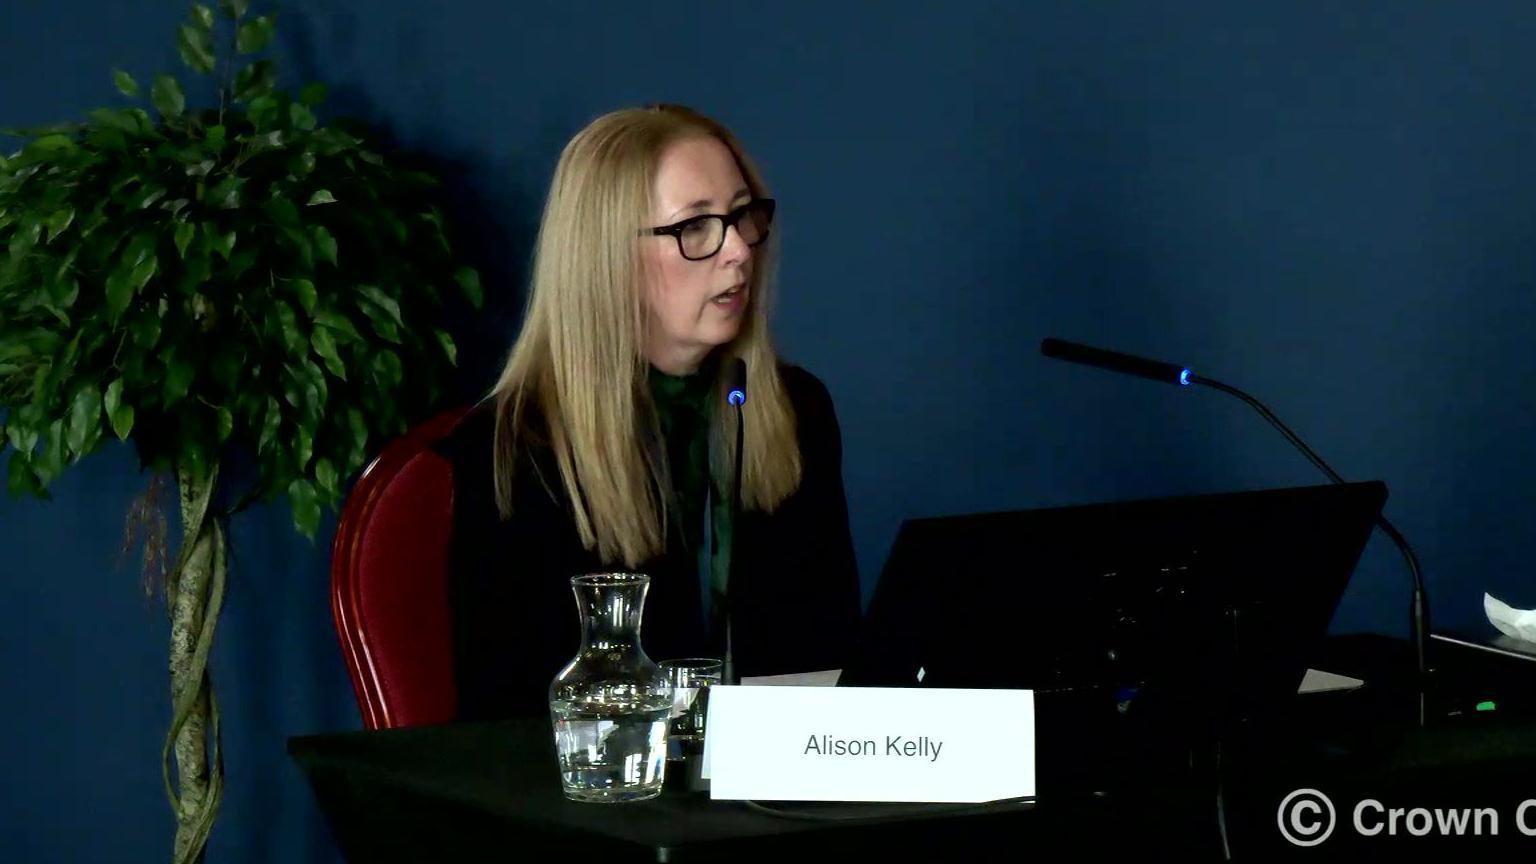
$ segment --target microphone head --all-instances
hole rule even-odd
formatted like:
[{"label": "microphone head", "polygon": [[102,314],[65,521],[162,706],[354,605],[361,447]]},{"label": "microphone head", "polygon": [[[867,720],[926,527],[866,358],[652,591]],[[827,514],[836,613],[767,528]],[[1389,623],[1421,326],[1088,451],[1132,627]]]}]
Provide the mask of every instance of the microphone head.
[{"label": "microphone head", "polygon": [[729,372],[729,376],[727,384],[727,400],[730,405],[738,407],[744,405],[746,398],[746,362],[740,357],[733,359]]},{"label": "microphone head", "polygon": [[1189,386],[1196,380],[1190,368],[1177,365],[1081,344],[1055,338],[1045,338],[1040,344],[1040,352],[1047,357],[1182,386]]}]

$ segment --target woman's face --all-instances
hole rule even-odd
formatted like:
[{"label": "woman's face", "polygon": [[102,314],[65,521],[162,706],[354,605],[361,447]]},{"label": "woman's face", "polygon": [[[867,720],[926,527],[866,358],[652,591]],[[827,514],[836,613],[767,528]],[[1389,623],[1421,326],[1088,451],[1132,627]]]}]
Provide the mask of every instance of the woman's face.
[{"label": "woman's face", "polygon": [[[715,255],[698,261],[684,258],[674,235],[641,237],[648,324],[646,355],[654,367],[669,374],[693,373],[712,349],[729,342],[737,336],[748,307],[753,252],[734,226],[726,231],[723,244]],[[692,137],[673,143],[662,154],[657,168],[650,227],[668,226],[701,214],[723,215],[750,200],[750,193],[729,147],[714,137]]]}]

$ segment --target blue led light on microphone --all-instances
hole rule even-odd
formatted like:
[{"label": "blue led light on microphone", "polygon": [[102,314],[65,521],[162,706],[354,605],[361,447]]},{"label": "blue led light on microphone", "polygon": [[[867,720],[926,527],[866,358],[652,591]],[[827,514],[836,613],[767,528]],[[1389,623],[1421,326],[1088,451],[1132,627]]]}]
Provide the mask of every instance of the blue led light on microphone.
[{"label": "blue led light on microphone", "polygon": [[1178,382],[1182,386],[1189,386],[1191,383],[1192,370],[1185,368],[1180,372]]},{"label": "blue led light on microphone", "polygon": [[746,395],[743,389],[730,389],[727,395],[727,400],[730,405],[738,407],[743,406],[746,400]]}]

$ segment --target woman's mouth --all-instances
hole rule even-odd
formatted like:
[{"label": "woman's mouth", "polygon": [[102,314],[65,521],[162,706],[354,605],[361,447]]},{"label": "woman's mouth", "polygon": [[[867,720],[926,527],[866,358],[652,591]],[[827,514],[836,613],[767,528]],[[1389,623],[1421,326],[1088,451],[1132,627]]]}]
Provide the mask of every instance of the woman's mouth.
[{"label": "woman's mouth", "polygon": [[711,303],[724,308],[734,308],[739,307],[745,296],[745,287],[744,283],[732,287],[711,299]]}]

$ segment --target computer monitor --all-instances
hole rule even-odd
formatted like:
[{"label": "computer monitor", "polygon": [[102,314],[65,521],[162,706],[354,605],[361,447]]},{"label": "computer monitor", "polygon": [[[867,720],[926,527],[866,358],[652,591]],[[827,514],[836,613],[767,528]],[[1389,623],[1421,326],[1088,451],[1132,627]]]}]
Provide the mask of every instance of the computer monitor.
[{"label": "computer monitor", "polygon": [[1127,728],[1159,740],[1201,736],[1217,725],[1261,720],[1294,699],[1315,648],[1319,645],[1388,494],[1384,483],[1367,482],[1165,498],[907,520],[901,527],[867,611],[857,649],[840,677],[840,686],[1033,689],[1037,695],[1037,738],[1088,747],[1107,735],[1124,741]]}]

